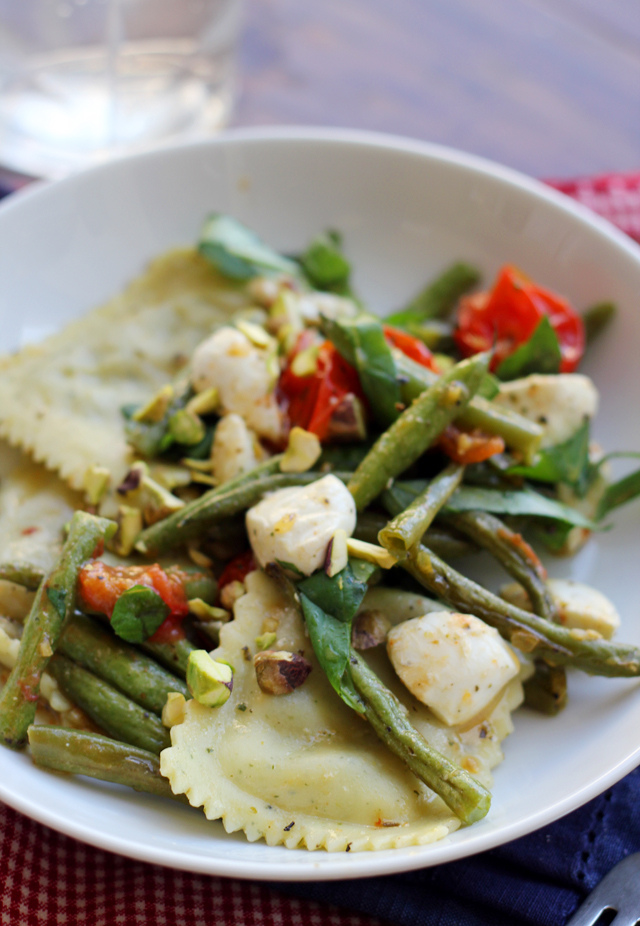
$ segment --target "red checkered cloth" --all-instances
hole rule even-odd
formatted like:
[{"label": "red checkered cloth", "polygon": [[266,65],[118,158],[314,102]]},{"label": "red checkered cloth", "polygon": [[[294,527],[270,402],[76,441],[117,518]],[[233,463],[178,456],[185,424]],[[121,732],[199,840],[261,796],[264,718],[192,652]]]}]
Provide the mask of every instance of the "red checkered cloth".
[{"label": "red checkered cloth", "polygon": [[[192,874],[130,860],[77,842],[0,805],[0,926],[186,926],[380,926],[382,921],[310,900],[292,898],[266,884]],[[550,185],[583,203],[640,241],[640,172],[629,174],[609,174],[596,177],[548,181]],[[402,880],[395,880],[388,889],[394,891],[398,911],[403,905]]]},{"label": "red checkered cloth", "polygon": [[610,173],[592,177],[583,177],[566,180],[546,180],[548,184],[568,195],[610,221],[640,243],[640,172],[622,174]]}]

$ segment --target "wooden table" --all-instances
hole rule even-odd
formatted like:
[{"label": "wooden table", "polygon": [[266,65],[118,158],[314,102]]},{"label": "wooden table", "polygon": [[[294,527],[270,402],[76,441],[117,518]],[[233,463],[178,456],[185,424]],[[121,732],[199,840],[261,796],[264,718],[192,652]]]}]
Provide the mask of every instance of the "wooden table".
[{"label": "wooden table", "polygon": [[603,172],[640,170],[640,0],[246,0],[246,23],[240,54],[242,90],[231,125],[298,124],[332,125],[390,132],[436,142],[479,154],[540,177],[570,176]]},{"label": "wooden table", "polygon": [[[640,0],[245,0],[246,14],[239,55],[240,91],[231,126],[289,124],[351,127],[393,133],[436,142],[479,154],[542,178],[569,177],[612,171],[640,171]],[[0,186],[19,180],[0,170]]]}]

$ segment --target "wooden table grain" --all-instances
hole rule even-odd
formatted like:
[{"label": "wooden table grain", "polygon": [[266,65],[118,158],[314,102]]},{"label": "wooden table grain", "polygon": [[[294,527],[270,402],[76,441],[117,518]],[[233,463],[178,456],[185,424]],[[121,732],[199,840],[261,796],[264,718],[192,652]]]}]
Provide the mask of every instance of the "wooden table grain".
[{"label": "wooden table grain", "polygon": [[640,0],[246,0],[245,26],[240,51],[241,92],[231,125],[297,124],[350,127],[394,133],[448,145],[494,159],[538,177],[556,177],[640,169]]},{"label": "wooden table grain", "polygon": [[[337,126],[387,132],[438,143],[478,154],[544,179],[640,170],[640,0],[245,0],[245,20],[239,51],[239,93],[230,126],[287,125]],[[0,169],[0,187],[9,176]]]}]

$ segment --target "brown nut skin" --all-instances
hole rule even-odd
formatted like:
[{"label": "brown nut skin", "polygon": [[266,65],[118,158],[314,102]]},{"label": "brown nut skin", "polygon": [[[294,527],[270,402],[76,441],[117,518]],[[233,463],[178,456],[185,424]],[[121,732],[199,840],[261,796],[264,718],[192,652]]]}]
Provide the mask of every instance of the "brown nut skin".
[{"label": "brown nut skin", "polygon": [[385,642],[390,626],[390,622],[382,612],[376,609],[371,609],[360,612],[355,619],[352,629],[352,645],[355,650],[361,651],[373,648]]},{"label": "brown nut skin", "polygon": [[312,665],[301,655],[285,651],[266,650],[256,654],[253,661],[259,687],[265,693],[273,695],[283,695],[291,692],[302,685],[311,671]]}]

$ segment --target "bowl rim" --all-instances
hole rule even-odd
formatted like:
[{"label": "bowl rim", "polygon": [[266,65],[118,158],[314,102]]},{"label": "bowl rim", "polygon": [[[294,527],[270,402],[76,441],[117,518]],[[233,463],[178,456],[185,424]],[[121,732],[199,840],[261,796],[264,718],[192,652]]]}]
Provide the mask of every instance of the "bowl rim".
[{"label": "bowl rim", "polygon": [[[198,857],[193,850],[177,859],[180,850],[171,851],[148,844],[139,848],[127,844],[122,838],[97,832],[84,824],[78,823],[56,807],[34,807],[29,797],[8,794],[0,781],[0,797],[15,809],[44,824],[95,847],[115,852],[140,861],[177,868],[197,873],[286,882],[311,880],[324,881],[378,876],[410,871],[464,858],[495,847],[546,825],[574,810],[612,785],[635,767],[640,751],[639,747],[632,754],[589,785],[518,822],[501,826],[495,833],[485,833],[481,828],[461,844],[451,837],[436,844],[438,857],[430,861],[428,847],[416,847],[412,850],[390,850],[374,853],[364,852],[351,857],[348,869],[342,868],[340,854],[325,854],[322,864],[314,864],[315,853],[309,853],[309,862],[264,861]],[[607,220],[563,193],[517,170],[477,155],[439,144],[399,135],[364,130],[314,126],[258,126],[227,129],[210,138],[174,142],[149,150],[120,156],[103,163],[89,166],[59,179],[34,181],[0,201],[0,231],[10,215],[27,203],[83,182],[85,178],[107,176],[114,170],[126,170],[129,164],[137,165],[165,159],[186,150],[205,150],[235,143],[253,144],[300,143],[355,146],[417,155],[427,160],[446,162],[499,181],[529,194],[576,221],[577,225],[586,226],[627,255],[640,270],[640,246]]]}]

